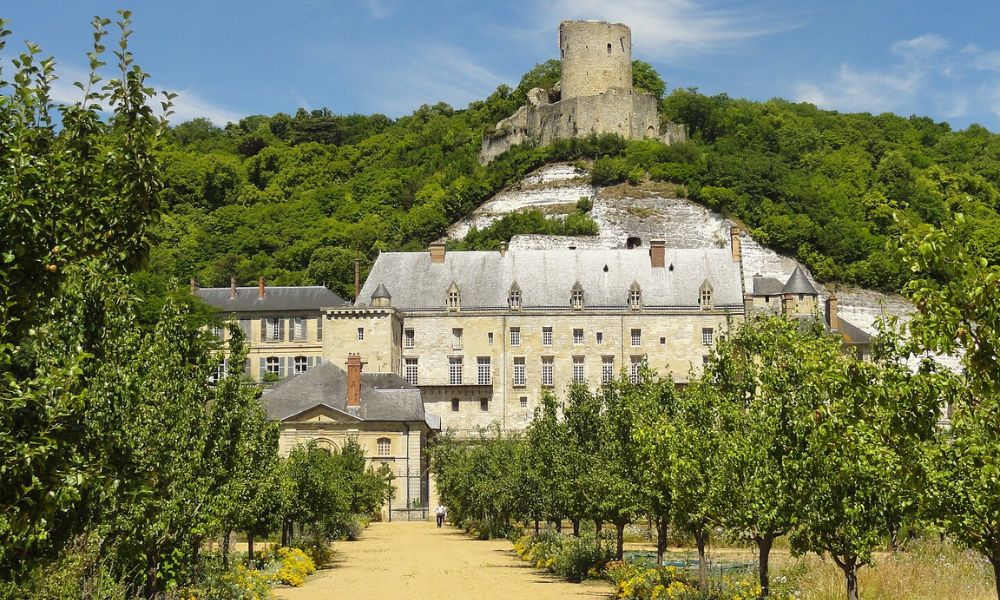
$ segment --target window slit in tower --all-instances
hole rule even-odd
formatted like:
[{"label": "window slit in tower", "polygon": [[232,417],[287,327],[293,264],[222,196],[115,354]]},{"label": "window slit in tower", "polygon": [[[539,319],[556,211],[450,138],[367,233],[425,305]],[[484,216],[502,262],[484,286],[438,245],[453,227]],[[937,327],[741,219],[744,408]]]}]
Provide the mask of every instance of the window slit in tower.
[{"label": "window slit in tower", "polygon": [[607,53],[610,54],[611,54],[612,46],[609,42],[607,45]]},{"label": "window slit in tower", "polygon": [[623,52],[625,51],[624,42],[624,38],[622,37],[621,36],[620,41],[621,47]]}]

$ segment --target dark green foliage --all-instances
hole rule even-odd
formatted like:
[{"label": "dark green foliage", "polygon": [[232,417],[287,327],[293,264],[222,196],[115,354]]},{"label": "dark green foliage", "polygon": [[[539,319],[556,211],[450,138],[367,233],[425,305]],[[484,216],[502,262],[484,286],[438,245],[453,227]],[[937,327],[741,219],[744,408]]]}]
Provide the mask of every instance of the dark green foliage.
[{"label": "dark green foliage", "polygon": [[509,242],[513,236],[521,234],[537,234],[575,236],[582,235],[589,236],[598,234],[598,225],[586,213],[579,210],[568,215],[564,218],[546,217],[540,210],[532,209],[509,214],[482,230],[471,227],[464,240],[452,244],[452,248],[460,250],[474,250],[497,249],[500,242]]}]

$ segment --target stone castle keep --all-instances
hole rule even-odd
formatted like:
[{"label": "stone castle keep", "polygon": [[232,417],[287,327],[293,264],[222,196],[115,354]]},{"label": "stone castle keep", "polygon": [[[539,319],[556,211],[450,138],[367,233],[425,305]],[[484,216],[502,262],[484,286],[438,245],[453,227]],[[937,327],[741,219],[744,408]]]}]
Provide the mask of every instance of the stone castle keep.
[{"label": "stone castle keep", "polygon": [[686,134],[683,127],[669,122],[661,132],[656,97],[632,88],[631,32],[627,25],[593,21],[563,21],[559,28],[559,42],[562,72],[561,82],[553,89],[534,88],[528,92],[528,102],[509,117],[499,122],[494,131],[484,137],[480,158],[481,163],[486,164],[515,145],[530,141],[545,145],[555,140],[587,136],[593,134],[616,134],[629,139],[653,138],[669,143],[685,140]]}]

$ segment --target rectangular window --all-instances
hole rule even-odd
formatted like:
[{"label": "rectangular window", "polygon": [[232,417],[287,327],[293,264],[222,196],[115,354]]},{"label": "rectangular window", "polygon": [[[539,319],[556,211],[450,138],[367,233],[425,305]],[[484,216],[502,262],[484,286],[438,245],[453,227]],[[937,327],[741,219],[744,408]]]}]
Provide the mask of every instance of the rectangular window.
[{"label": "rectangular window", "polygon": [[491,357],[477,357],[477,381],[478,385],[492,385],[491,374]]},{"label": "rectangular window", "polygon": [[488,332],[487,335],[487,339],[488,345],[493,345],[494,340],[494,336],[493,332]]},{"label": "rectangular window", "polygon": [[542,346],[551,346],[553,342],[553,331],[552,327],[542,327]]},{"label": "rectangular window", "polygon": [[323,324],[324,318],[322,314],[317,318],[316,337],[317,341],[322,341],[323,337]]},{"label": "rectangular window", "polygon": [[224,340],[224,330],[223,326],[219,324],[216,324],[211,326],[212,335],[220,340]]},{"label": "rectangular window", "polygon": [[602,383],[609,383],[613,381],[615,376],[614,363],[614,356],[604,356],[602,359]]},{"label": "rectangular window", "polygon": [[519,404],[521,408],[527,408],[528,402],[528,398],[525,396],[521,396],[519,399]]},{"label": "rectangular window", "polygon": [[449,385],[462,385],[462,375],[463,361],[462,357],[449,357]]},{"label": "rectangular window", "polygon": [[480,408],[481,412],[488,412],[489,410],[489,399],[485,398],[481,398],[483,399],[480,399]]},{"label": "rectangular window", "polygon": [[294,357],[293,367],[294,365],[294,374],[302,374],[306,372],[308,368],[308,361],[306,357],[302,356]]},{"label": "rectangular window", "polygon": [[457,398],[451,400],[451,408],[452,412],[459,412],[460,404],[459,400]]},{"label": "rectangular window", "polygon": [[596,335],[596,342],[599,344],[603,343],[603,333],[601,332],[597,332]]},{"label": "rectangular window", "polygon": [[542,357],[541,362],[541,386],[554,386],[554,357]]},{"label": "rectangular window", "polygon": [[377,452],[378,456],[389,456],[391,451],[391,442],[389,438],[379,438],[377,441]]},{"label": "rectangular window", "polygon": [[246,339],[249,340],[251,333],[251,325],[250,319],[239,319],[239,325]]},{"label": "rectangular window", "polygon": [[266,362],[266,372],[268,373],[279,374],[279,357],[267,357]]},{"label": "rectangular window", "polygon": [[582,356],[573,356],[572,374],[573,382],[576,383],[583,383],[586,381],[585,362],[585,358]]},{"label": "rectangular window", "polygon": [[452,349],[458,350],[462,349],[463,345],[463,328],[452,328]]},{"label": "rectangular window", "polygon": [[414,348],[415,344],[415,338],[414,331],[412,328],[404,329],[404,336],[403,334],[404,342],[404,348],[410,349]]},{"label": "rectangular window", "polygon": [[631,346],[641,346],[641,329],[631,329],[630,335],[631,339]]},{"label": "rectangular window", "polygon": [[359,327],[358,329],[357,327],[357,340],[359,341],[363,341],[364,339],[365,334],[364,329],[363,327]]},{"label": "rectangular window", "polygon": [[302,317],[295,317],[295,324],[294,328],[295,332],[295,340],[306,341],[307,337],[307,328],[306,319]]},{"label": "rectangular window", "polygon": [[520,327],[510,327],[510,346],[520,346]]},{"label": "rectangular window", "polygon": [[662,337],[662,335],[659,340],[660,345],[666,345],[666,337]]},{"label": "rectangular window", "polygon": [[268,317],[266,320],[266,341],[274,342],[275,341],[279,341],[281,325],[281,320],[276,317]]},{"label": "rectangular window", "polygon": [[405,364],[404,377],[407,382],[408,383],[415,386],[419,384],[418,367],[418,358],[405,358]]},{"label": "rectangular window", "polygon": [[526,372],[525,357],[515,357],[513,364],[513,380],[512,382],[514,386],[522,386],[526,385]]},{"label": "rectangular window", "polygon": [[702,339],[703,345],[709,346],[713,344],[714,332],[713,328],[702,328]]},{"label": "rectangular window", "polygon": [[584,334],[583,329],[573,329],[573,344],[584,344]]},{"label": "rectangular window", "polygon": [[630,361],[629,378],[631,383],[636,384],[640,382],[643,363],[643,356],[631,356]]}]

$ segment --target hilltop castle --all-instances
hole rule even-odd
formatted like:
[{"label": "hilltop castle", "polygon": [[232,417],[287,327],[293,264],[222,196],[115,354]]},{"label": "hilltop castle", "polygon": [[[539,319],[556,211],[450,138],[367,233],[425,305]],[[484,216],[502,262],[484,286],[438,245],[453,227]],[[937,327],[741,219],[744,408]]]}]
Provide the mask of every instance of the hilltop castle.
[{"label": "hilltop castle", "polygon": [[682,126],[667,122],[661,132],[656,97],[632,88],[631,32],[627,25],[594,21],[563,21],[559,28],[559,44],[563,77],[554,89],[533,88],[528,94],[528,103],[497,124],[495,130],[485,135],[479,159],[485,165],[515,145],[530,141],[545,145],[557,139],[585,137],[591,134],[616,134],[629,139],[653,138],[669,143],[685,140],[687,134]]}]

